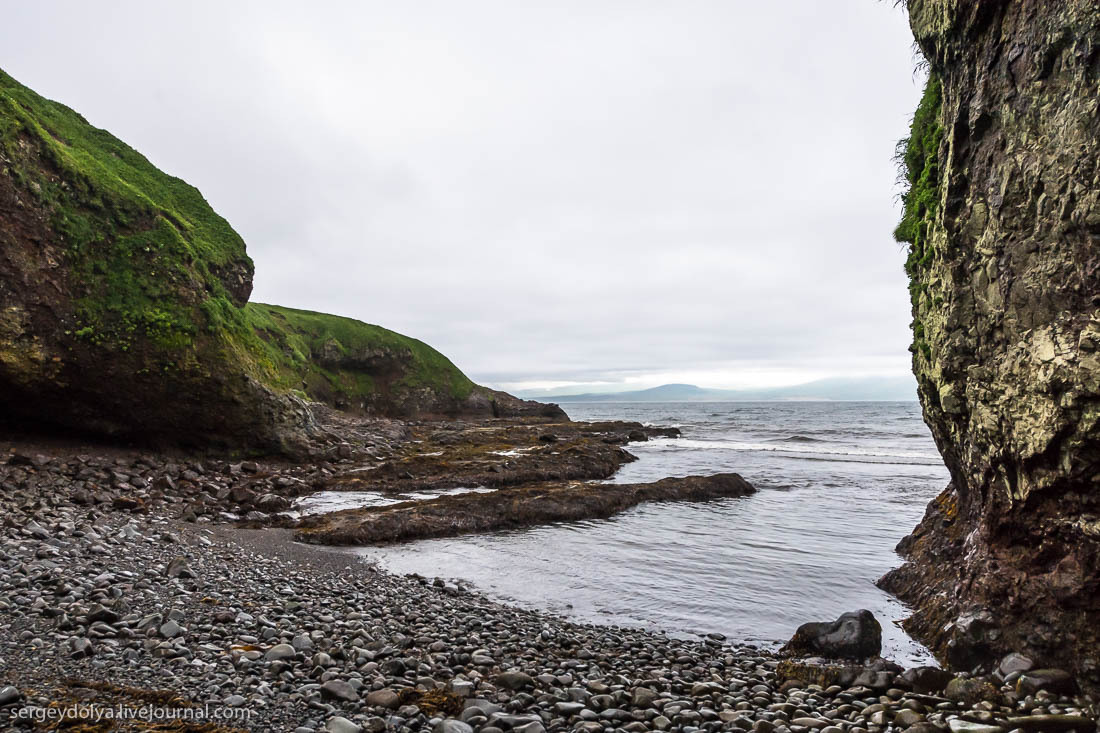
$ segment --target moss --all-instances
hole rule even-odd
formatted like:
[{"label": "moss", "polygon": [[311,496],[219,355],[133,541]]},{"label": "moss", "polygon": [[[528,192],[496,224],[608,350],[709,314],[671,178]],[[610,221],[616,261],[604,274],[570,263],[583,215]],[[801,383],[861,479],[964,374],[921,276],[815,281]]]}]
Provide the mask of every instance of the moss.
[{"label": "moss", "polygon": [[217,272],[222,269],[252,269],[242,240],[223,218],[215,213],[195,188],[158,170],[147,159],[105,131],[90,126],[84,118],[66,106],[45,99],[0,71],[0,147],[14,177],[47,213],[52,228],[61,239],[75,297],[78,330],[94,329],[96,343],[110,349],[128,350],[139,336],[169,350],[189,345],[203,322],[196,303],[179,300],[178,292],[198,286],[215,297],[227,292]]},{"label": "moss", "polygon": [[921,100],[913,117],[909,136],[898,143],[897,157],[906,188],[901,197],[903,205],[903,215],[893,234],[897,241],[910,244],[915,256],[914,263],[925,256],[924,247],[929,225],[936,212],[938,200],[938,153],[943,131],[940,121],[942,102],[942,86],[937,76],[931,75],[928,80]]},{"label": "moss", "polygon": [[933,73],[929,78],[911,124],[910,135],[899,142],[896,155],[905,189],[902,195],[903,215],[893,234],[896,240],[909,245],[909,251],[905,266],[910,282],[909,289],[914,320],[912,325],[914,340],[910,350],[930,358],[931,350],[925,338],[925,331],[919,320],[921,296],[929,294],[924,276],[934,257],[929,235],[936,215],[939,198],[939,151],[943,130],[941,122],[942,98],[942,84]]},{"label": "moss", "polygon": [[468,398],[475,385],[444,356],[420,341],[348,318],[259,304],[244,304],[253,269],[242,239],[208,204],[197,189],[161,171],[133,149],[63,105],[45,99],[0,71],[0,167],[47,223],[67,279],[64,320],[59,330],[68,340],[62,351],[68,355],[94,348],[94,358],[127,364],[135,373],[187,374],[201,378],[244,373],[277,391],[304,394],[315,400],[385,412],[400,402],[412,407]]},{"label": "moss", "polygon": [[277,386],[284,388],[301,387],[314,399],[353,401],[369,400],[384,388],[391,399],[413,390],[424,388],[445,397],[461,401],[470,395],[475,385],[444,355],[422,342],[378,326],[343,317],[250,302],[242,311],[245,332],[238,331],[241,342],[254,356],[257,368]]}]

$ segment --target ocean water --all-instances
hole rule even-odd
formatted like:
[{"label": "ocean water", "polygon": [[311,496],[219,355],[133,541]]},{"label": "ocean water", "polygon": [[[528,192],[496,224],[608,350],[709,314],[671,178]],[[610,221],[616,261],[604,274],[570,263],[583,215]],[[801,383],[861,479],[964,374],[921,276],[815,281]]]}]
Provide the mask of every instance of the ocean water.
[{"label": "ocean water", "polygon": [[364,548],[359,553],[393,572],[463,580],[487,594],[525,606],[549,610],[583,621],[656,628],[675,634],[722,633],[732,641],[768,646],[783,642],[805,621],[831,620],[844,611],[870,608],[884,626],[884,655],[904,664],[929,663],[930,655],[895,624],[907,614],[904,606],[874,585],[876,578],[901,563],[893,548],[919,521],[926,505],[947,483],[948,475],[915,402],[742,402],[734,403],[575,403],[562,405],[573,419],[620,419],[680,427],[683,437],[628,445],[639,460],[623,467],[612,482],[639,482],[684,475],[737,471],[760,490],[753,496],[702,503],[664,503],[641,505],[610,519],[575,522],[483,535],[419,541],[396,547]]}]

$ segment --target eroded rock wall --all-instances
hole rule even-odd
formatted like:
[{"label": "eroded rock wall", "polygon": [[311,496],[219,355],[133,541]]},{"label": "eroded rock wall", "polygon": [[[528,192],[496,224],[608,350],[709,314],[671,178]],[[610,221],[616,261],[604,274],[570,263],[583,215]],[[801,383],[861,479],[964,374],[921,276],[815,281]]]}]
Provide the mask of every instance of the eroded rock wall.
[{"label": "eroded rock wall", "polygon": [[1094,682],[1100,646],[1100,267],[1100,1],[1088,0],[911,0],[908,7],[914,35],[930,66],[930,91],[914,126],[914,137],[933,144],[925,162],[911,144],[906,162],[912,187],[899,237],[909,242],[914,324],[913,363],[925,416],[952,476],[951,486],[930,505],[926,519],[899,548],[910,561],[881,582],[917,608],[908,627],[957,669],[974,667],[1007,650],[1026,651],[1045,663],[1068,667]]}]

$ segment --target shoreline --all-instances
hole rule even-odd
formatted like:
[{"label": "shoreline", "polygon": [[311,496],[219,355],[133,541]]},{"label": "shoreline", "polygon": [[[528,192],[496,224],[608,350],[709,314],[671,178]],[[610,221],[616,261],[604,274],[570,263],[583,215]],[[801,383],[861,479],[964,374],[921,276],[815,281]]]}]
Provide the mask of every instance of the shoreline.
[{"label": "shoreline", "polygon": [[[550,731],[735,730],[846,733],[884,730],[890,721],[913,721],[913,731],[947,729],[953,720],[992,723],[1022,716],[1020,703],[1001,708],[1012,685],[949,697],[918,692],[926,673],[911,673],[884,662],[794,665],[771,651],[711,636],[685,639],[650,629],[590,624],[506,603],[442,582],[384,572],[345,551],[293,542],[289,528],[238,528],[219,513],[241,502],[261,502],[260,483],[300,496],[343,474],[368,447],[400,484],[398,465],[423,467],[439,458],[407,455],[410,437],[348,447],[349,458],[309,465],[171,457],[126,448],[102,452],[88,443],[6,444],[0,465],[5,488],[0,501],[0,712],[19,731],[15,711],[95,704],[208,706],[227,715],[251,715],[243,725],[225,718],[177,730],[398,731]],[[1040,708],[1073,728],[1083,704],[1042,691],[1028,699],[1026,713]],[[548,469],[544,455],[503,468],[502,480]],[[209,495],[219,509],[190,516],[199,495]],[[454,434],[437,424],[408,424],[403,430]],[[485,468],[481,452],[462,463],[475,476]],[[573,457],[566,468],[594,465]],[[123,726],[94,730],[150,730]]]}]

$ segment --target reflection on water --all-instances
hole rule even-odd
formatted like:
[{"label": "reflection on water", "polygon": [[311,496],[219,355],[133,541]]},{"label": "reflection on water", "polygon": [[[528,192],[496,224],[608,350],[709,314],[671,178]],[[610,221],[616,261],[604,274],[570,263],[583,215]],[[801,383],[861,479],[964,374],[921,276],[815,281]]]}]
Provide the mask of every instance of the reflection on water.
[{"label": "reflection on water", "polygon": [[915,403],[639,403],[564,405],[574,419],[626,419],[681,426],[685,437],[630,445],[640,461],[626,465],[613,480],[620,482],[652,481],[666,476],[738,471],[760,490],[754,496],[703,503],[644,504],[609,520],[582,521],[486,535],[420,541],[398,547],[365,548],[360,552],[395,572],[464,579],[484,591],[527,605],[557,611],[583,620],[624,625],[646,625],[683,633],[721,632],[733,640],[768,643],[784,640],[804,621],[830,619],[855,608],[870,608],[883,624],[886,653],[901,663],[928,661],[927,653],[892,623],[906,615],[904,607],[873,585],[876,579],[900,562],[892,548],[920,520],[927,502],[946,484],[947,476]]}]

